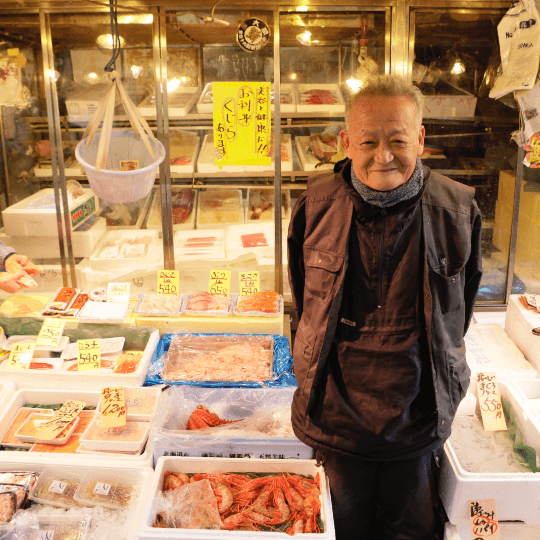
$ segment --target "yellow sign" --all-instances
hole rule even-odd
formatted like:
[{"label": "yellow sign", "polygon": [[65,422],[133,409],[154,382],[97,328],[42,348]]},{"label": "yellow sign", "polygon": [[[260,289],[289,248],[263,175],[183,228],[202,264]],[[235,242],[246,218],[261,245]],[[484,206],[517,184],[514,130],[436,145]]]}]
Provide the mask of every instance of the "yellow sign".
[{"label": "yellow sign", "polygon": [[107,293],[107,301],[114,303],[129,303],[130,287],[129,281],[124,283],[109,283]]},{"label": "yellow sign", "polygon": [[36,345],[45,345],[54,347],[58,345],[61,339],[66,321],[58,318],[50,318],[45,320],[38,335],[36,342]]},{"label": "yellow sign", "polygon": [[101,394],[101,411],[102,415],[101,424],[103,428],[117,427],[126,425],[126,407],[123,387],[107,387],[102,389]]},{"label": "yellow sign", "polygon": [[32,358],[35,346],[35,343],[15,343],[11,349],[8,361],[8,367],[16,369],[28,369]]},{"label": "yellow sign", "polygon": [[496,373],[477,373],[477,385],[479,404],[485,431],[498,431],[507,430],[507,427],[501,402],[500,394],[496,378]]},{"label": "yellow sign", "polygon": [[259,271],[243,272],[239,272],[240,290],[240,295],[243,296],[249,295],[260,292],[260,278]]},{"label": "yellow sign", "polygon": [[84,407],[87,403],[71,400],[67,400],[52,417],[52,419],[43,424],[36,434],[36,439],[47,440],[51,440],[61,434],[63,430],[69,426],[69,425]]},{"label": "yellow sign", "polygon": [[175,295],[179,295],[179,271],[175,270],[158,270],[158,276],[157,293],[170,295],[171,294]]},{"label": "yellow sign", "polygon": [[231,164],[250,165],[271,165],[270,153],[271,143],[271,108],[270,83],[264,82],[213,82],[213,112],[214,144],[220,154],[214,161],[218,167]]},{"label": "yellow sign", "polygon": [[211,270],[210,275],[209,286],[208,290],[210,294],[222,295],[223,296],[228,296],[230,291],[231,271],[229,270]]},{"label": "yellow sign", "polygon": [[471,531],[471,540],[477,540],[489,539],[492,540],[500,540],[499,528],[496,507],[496,503],[495,499],[485,499],[481,500],[468,501],[469,511],[469,515]]},{"label": "yellow sign", "polygon": [[20,52],[18,48],[11,48],[7,50],[8,54],[8,56],[17,56],[19,53]]},{"label": "yellow sign", "polygon": [[84,340],[78,340],[78,371],[98,370],[101,366],[100,343],[100,339],[86,339]]}]

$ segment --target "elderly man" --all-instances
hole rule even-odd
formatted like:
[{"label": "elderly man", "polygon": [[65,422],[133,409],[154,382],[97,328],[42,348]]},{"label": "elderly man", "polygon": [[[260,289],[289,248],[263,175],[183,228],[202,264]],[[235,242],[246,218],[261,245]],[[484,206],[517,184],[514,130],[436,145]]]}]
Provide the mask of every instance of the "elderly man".
[{"label": "elderly man", "polygon": [[297,437],[316,450],[317,460],[323,464],[330,483],[337,540],[420,540],[434,538],[436,522],[433,509],[436,471],[443,443],[448,438],[455,412],[469,385],[470,370],[465,359],[464,336],[469,325],[481,277],[481,216],[474,198],[474,190],[428,169],[421,164],[425,132],[422,122],[422,95],[418,89],[395,76],[376,76],[349,103],[346,128],[340,135],[349,158],[336,164],[332,172],[321,173],[309,179],[307,188],[294,208],[288,235],[289,275],[295,310],[299,320],[293,354],[298,387],[292,404],[292,422]]}]

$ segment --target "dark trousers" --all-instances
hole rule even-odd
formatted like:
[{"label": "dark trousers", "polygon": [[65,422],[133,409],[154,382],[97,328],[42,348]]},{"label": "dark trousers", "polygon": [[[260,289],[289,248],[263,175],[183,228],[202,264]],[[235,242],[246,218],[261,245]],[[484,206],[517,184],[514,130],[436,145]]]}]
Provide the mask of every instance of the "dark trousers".
[{"label": "dark trousers", "polygon": [[324,461],[324,470],[329,479],[332,498],[332,507],[337,540],[429,540],[434,538],[436,523],[434,504],[437,497],[438,459],[443,450],[416,458],[384,462],[369,461],[333,453],[321,454],[317,451],[317,457]]}]

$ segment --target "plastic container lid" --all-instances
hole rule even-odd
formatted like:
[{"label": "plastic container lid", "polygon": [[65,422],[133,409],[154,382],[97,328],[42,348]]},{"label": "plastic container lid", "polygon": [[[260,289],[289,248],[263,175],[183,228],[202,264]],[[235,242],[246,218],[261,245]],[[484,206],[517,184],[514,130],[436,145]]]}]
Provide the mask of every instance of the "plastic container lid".
[{"label": "plastic container lid", "polygon": [[88,514],[84,515],[67,515],[38,515],[37,519],[39,530],[38,540],[41,539],[51,538],[54,540],[62,540],[66,539],[73,540],[87,540],[92,517]]},{"label": "plastic container lid", "polygon": [[82,322],[115,322],[122,323],[129,314],[132,307],[133,307],[133,303],[124,303],[102,302],[87,301],[81,309],[77,317]]},{"label": "plastic container lid", "polygon": [[84,475],[70,470],[59,468],[48,468],[43,471],[38,480],[35,492],[30,498],[39,503],[68,508],[80,508],[85,506],[74,499],[74,495]]},{"label": "plastic container lid", "polygon": [[136,491],[136,483],[126,478],[114,475],[110,475],[99,473],[89,473],[82,480],[74,496],[75,500],[87,505],[98,505],[113,509],[125,508],[129,505],[132,497]]},{"label": "plastic container lid", "polygon": [[101,415],[90,424],[79,441],[88,449],[105,450],[130,451],[138,452],[145,443],[148,437],[149,431],[149,423],[143,422],[133,422],[127,421],[125,426],[121,428],[103,428],[101,425]]},{"label": "plastic container lid", "polygon": [[55,416],[36,412],[30,415],[15,434],[17,438],[24,442],[33,443],[40,443],[58,445],[62,445],[67,442],[77,426],[79,422],[79,418],[75,417],[69,425],[54,439],[40,439],[35,436],[35,433],[47,422],[51,421],[52,416]]},{"label": "plastic container lid", "polygon": [[[100,340],[100,352],[103,356],[103,354],[110,354],[122,351],[125,343],[125,337],[116,337],[114,338],[105,338]],[[60,357],[65,360],[68,359],[73,359],[77,358],[78,354],[78,345],[76,342],[68,345],[63,351]]]}]

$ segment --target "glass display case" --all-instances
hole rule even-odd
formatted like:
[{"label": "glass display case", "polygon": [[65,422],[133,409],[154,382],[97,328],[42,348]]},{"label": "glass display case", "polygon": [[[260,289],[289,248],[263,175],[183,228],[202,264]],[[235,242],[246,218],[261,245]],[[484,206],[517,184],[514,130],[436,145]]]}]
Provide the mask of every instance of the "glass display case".
[{"label": "glass display case", "polygon": [[[514,206],[516,181],[520,186],[523,169],[510,135],[519,128],[517,104],[512,97],[495,100],[488,97],[500,63],[496,26],[508,8],[505,3],[458,5],[397,4],[292,6],[276,3],[260,6],[227,4],[180,6],[167,1],[119,8],[118,29],[122,41],[115,67],[125,91],[165,148],[166,154],[149,195],[129,203],[113,203],[93,194],[84,171],[75,157],[75,149],[104,96],[110,80],[104,68],[112,57],[110,16],[108,7],[67,8],[51,0],[43,9],[8,4],[0,9],[0,69],[5,98],[0,97],[2,242],[25,254],[44,269],[37,278],[38,290],[52,291],[65,284],[88,290],[116,281],[129,281],[140,293],[156,290],[156,270],[177,268],[184,292],[207,290],[210,269],[219,268],[232,271],[231,289],[234,293],[240,271],[259,270],[262,288],[283,292],[286,302],[290,299],[286,267],[286,234],[292,208],[312,172],[330,168],[344,155],[339,136],[345,125],[345,102],[370,73],[404,72],[425,94],[426,148],[421,160],[432,169],[473,187],[485,222],[482,248],[484,271],[479,303],[504,307],[510,293],[535,286],[535,251],[527,249],[526,237],[534,246],[533,179],[522,188],[518,236]],[[272,96],[270,165],[216,165],[217,149],[214,145],[213,84],[222,82],[270,83]],[[124,108],[116,104],[113,129],[131,129]],[[260,28],[267,28],[263,45],[254,38]]]}]

